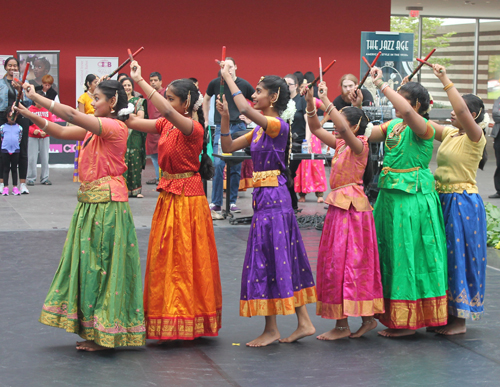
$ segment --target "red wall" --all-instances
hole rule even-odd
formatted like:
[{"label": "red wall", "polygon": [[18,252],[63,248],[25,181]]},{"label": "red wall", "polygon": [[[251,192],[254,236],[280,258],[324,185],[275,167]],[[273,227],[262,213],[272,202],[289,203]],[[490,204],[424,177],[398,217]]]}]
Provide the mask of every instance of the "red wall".
[{"label": "red wall", "polygon": [[89,2],[57,0],[46,3],[30,0],[24,0],[21,19],[4,18],[3,32],[17,30],[17,22],[21,22],[22,32],[2,39],[2,53],[14,53],[18,50],[60,50],[60,72],[59,85],[61,102],[73,105],[75,93],[75,56],[119,56],[121,62],[126,59],[126,48],[146,47],[138,59],[146,76],[153,71],[158,71],[163,75],[164,85],[177,78],[198,77],[203,93],[209,81],[216,76],[218,69],[213,59],[220,57],[222,44],[227,46],[227,55],[235,58],[238,67],[237,74],[254,85],[262,75],[271,74],[284,75],[298,70],[318,72],[318,56],[322,56],[324,67],[335,58],[337,63],[324,78],[335,91],[341,75],[347,72],[359,74],[360,31],[387,31],[390,27],[391,0],[381,0],[375,3],[361,0],[340,1],[326,0],[307,1],[255,0],[241,1],[205,0],[185,0],[179,1],[157,0],[143,1],[133,0]]}]

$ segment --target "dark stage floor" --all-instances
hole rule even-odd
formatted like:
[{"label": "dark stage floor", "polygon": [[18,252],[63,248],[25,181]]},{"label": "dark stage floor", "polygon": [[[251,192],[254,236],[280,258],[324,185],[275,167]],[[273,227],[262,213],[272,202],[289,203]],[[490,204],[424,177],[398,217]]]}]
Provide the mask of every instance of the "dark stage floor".
[{"label": "dark stage floor", "polygon": [[[74,347],[78,337],[63,330],[42,325],[37,321],[44,298],[59,261],[66,233],[60,230],[46,231],[20,231],[0,232],[0,326],[2,334],[0,340],[0,386],[212,386],[448,386],[471,385],[500,386],[500,271],[488,267],[486,295],[486,316],[479,322],[470,325],[467,334],[448,338],[419,331],[414,337],[399,339],[381,339],[374,330],[362,339],[344,339],[334,342],[323,342],[311,337],[294,344],[274,344],[264,348],[246,348],[244,343],[260,335],[265,320],[261,317],[249,319],[238,316],[241,267],[246,246],[248,226],[222,228],[215,227],[220,263],[224,302],[222,330],[219,337],[186,342],[174,342],[161,346],[149,341],[145,348],[125,348],[99,353],[77,352]],[[314,229],[302,232],[315,271],[317,249],[320,233]],[[295,329],[295,316],[278,317],[281,336],[286,337]],[[318,333],[331,329],[334,322],[316,317],[314,304],[308,308]],[[144,269],[149,229],[139,229],[138,233],[142,262]],[[356,330],[360,324],[360,319],[351,319],[351,326]]]}]

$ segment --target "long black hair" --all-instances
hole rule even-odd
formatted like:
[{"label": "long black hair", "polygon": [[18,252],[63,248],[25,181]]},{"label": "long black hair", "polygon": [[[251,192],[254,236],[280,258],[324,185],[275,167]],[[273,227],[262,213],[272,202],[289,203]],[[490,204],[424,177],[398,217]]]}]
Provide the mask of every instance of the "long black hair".
[{"label": "long black hair", "polygon": [[[279,117],[286,109],[291,96],[285,79],[275,75],[269,75],[262,78],[259,83],[262,84],[263,88],[267,90],[269,95],[276,94],[278,95],[278,99],[273,104],[273,109],[277,112]],[[291,125],[289,121],[289,134],[285,150],[285,163],[286,167],[284,174],[287,179],[287,186],[290,188],[293,184],[293,180],[291,177],[291,172],[289,168],[289,163],[290,147],[292,139],[291,136]],[[273,100],[276,97],[272,97]]]},{"label": "long black hair", "polygon": [[[365,134],[366,128],[369,122],[368,118],[362,109],[355,107],[344,107],[341,112],[351,127],[359,123],[359,127],[356,136],[360,136]],[[368,160],[363,177],[363,183],[366,188],[371,182],[373,178],[373,166],[371,160],[371,150],[369,146],[369,150],[368,155]]]},{"label": "long black hair", "polygon": [[118,94],[118,99],[113,109],[117,117],[120,121],[125,121],[129,118],[129,114],[123,115],[117,115],[120,111],[128,106],[128,101],[127,96],[122,84],[118,81],[114,80],[105,80],[96,87],[105,95],[107,101]]},{"label": "long black hair", "polygon": [[96,75],[92,74],[88,74],[85,79],[84,86],[84,91],[88,91],[90,87],[90,85],[97,77]]},{"label": "long black hair", "polygon": [[415,82],[409,82],[401,87],[398,92],[410,100],[410,105],[416,108],[417,102],[421,104],[420,105],[418,112],[419,115],[428,120],[430,114],[426,113],[429,108],[430,104],[430,96],[426,88],[419,83]]},{"label": "long black hair", "polygon": [[[482,99],[477,96],[473,94],[464,94],[463,98],[471,114],[476,113],[475,121],[478,125],[480,123],[484,120],[485,112],[485,107]],[[488,157],[485,145],[483,152],[482,158],[478,166],[482,171],[487,161]],[[485,129],[482,127],[483,133],[485,133]]]},{"label": "long black hair", "polygon": [[[192,115],[194,106],[198,100],[200,96],[198,89],[191,79],[179,79],[172,82],[168,87],[172,92],[176,96],[184,103],[190,97],[190,103],[187,108],[190,118]],[[208,139],[206,133],[204,133],[203,140],[203,151],[199,171],[198,171],[203,179],[208,180],[214,176],[214,168],[211,159],[207,152],[207,147]],[[204,127],[204,121],[199,123]],[[199,113],[201,107],[196,111]]]}]

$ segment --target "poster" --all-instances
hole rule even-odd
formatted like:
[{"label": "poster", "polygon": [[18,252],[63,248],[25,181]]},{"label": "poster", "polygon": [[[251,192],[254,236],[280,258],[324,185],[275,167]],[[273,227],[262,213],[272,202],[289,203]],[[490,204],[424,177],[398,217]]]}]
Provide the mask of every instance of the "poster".
[{"label": "poster", "polygon": [[51,87],[57,92],[59,92],[58,86],[59,84],[59,51],[48,51],[26,50],[24,51],[17,51],[17,57],[20,62],[20,73],[23,74],[26,66],[30,66],[29,72],[27,76],[27,81],[36,86],[42,86],[42,78],[47,74],[51,75],[54,79],[54,82]]},{"label": "poster", "polygon": [[76,57],[76,88],[75,105],[78,99],[85,91],[83,87],[84,85],[85,79],[88,74],[94,74],[100,77],[109,74],[117,68],[119,64],[118,62],[119,58],[117,57]]},{"label": "poster", "polygon": [[[411,74],[413,70],[414,33],[380,32],[367,32],[363,31],[361,34],[360,76],[361,80],[369,68],[362,59],[363,55],[371,64],[379,51],[382,53],[377,61],[376,66],[382,69],[384,78],[388,83],[391,88],[396,89],[399,87],[404,77]],[[368,77],[365,83],[366,88],[375,96],[376,94],[376,88],[371,81],[371,77]]]},{"label": "poster", "polygon": [[14,55],[0,55],[0,78],[3,78],[6,72],[4,68],[5,60]]}]

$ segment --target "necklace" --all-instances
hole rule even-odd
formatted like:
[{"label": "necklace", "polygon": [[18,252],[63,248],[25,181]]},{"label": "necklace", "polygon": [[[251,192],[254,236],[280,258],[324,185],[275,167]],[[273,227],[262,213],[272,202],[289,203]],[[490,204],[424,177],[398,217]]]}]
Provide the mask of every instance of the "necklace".
[{"label": "necklace", "polygon": [[87,91],[87,93],[90,97],[93,101],[94,99],[94,94],[89,91]]},{"label": "necklace", "polygon": [[388,137],[391,138],[398,136],[407,128],[407,126],[403,121],[395,126],[392,132],[390,133]]}]

